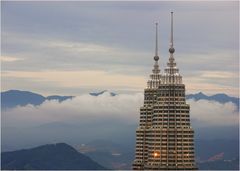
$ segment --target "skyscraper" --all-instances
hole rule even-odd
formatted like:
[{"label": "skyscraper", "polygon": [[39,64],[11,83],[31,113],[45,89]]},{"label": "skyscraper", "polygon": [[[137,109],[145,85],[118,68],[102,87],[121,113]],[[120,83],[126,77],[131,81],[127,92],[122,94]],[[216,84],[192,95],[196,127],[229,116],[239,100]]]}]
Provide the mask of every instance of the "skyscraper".
[{"label": "skyscraper", "polygon": [[171,34],[169,51],[170,55],[169,60],[163,74],[160,73],[158,61],[159,60],[158,51],[158,25],[156,22],[156,43],[154,60],[155,62],[149,81],[147,83],[147,87],[144,91],[144,103],[140,110],[140,123],[136,131],[136,146],[135,159],[132,168],[136,170],[195,170],[196,168],[194,156],[194,132],[190,124],[190,115],[189,117],[190,106],[186,104],[185,91],[185,86],[182,82],[182,76],[180,75],[173,55],[175,51],[173,44],[173,12],[171,12]]}]

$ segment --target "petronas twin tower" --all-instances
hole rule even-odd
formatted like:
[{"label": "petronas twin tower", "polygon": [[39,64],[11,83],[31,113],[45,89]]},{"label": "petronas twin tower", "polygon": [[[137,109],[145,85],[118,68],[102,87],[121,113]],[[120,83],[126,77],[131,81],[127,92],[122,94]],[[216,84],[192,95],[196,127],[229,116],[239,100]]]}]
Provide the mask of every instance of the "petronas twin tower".
[{"label": "petronas twin tower", "polygon": [[159,58],[158,53],[158,25],[156,22],[156,49],[154,59],[155,62],[150,79],[147,83],[147,87],[144,91],[144,104],[140,109],[140,124],[136,131],[136,148],[135,159],[132,168],[135,170],[196,170],[194,155],[194,132],[190,124],[190,119],[189,114],[190,106],[186,104],[185,91],[185,86],[182,82],[182,76],[180,75],[173,55],[175,51],[173,44],[173,12],[171,12],[171,36],[169,52],[170,54],[169,60],[163,74],[160,73],[158,62]]}]

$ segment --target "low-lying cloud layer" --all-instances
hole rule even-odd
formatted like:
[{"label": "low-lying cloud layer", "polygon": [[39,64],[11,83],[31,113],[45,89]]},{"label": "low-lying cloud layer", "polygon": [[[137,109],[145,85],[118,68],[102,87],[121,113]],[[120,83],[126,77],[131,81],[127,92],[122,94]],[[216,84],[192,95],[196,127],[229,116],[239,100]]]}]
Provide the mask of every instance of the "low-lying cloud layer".
[{"label": "low-lying cloud layer", "polygon": [[205,100],[193,101],[195,100],[189,100],[188,103],[189,103],[191,107],[191,111],[190,116],[194,124],[199,127],[210,126],[229,126],[238,125],[239,118],[237,106],[231,102],[226,103],[222,104],[218,102]]},{"label": "low-lying cloud layer", "polygon": [[[105,93],[97,97],[86,94],[60,103],[57,101],[46,101],[39,106],[28,105],[24,107],[18,107],[2,111],[2,141],[1,146],[3,151],[8,151],[31,147],[48,143],[63,142],[71,144],[87,143],[95,140],[100,139],[116,142],[120,144],[132,145],[135,141],[135,132],[139,119],[139,108],[142,106],[144,97],[142,93],[132,94],[120,94],[112,97],[109,92]],[[191,100],[187,101],[191,107],[191,117],[192,125],[195,131],[195,138],[200,139],[233,139],[238,138],[238,114],[236,106],[232,103],[221,104],[217,102],[204,100],[196,101]]]},{"label": "low-lying cloud layer", "polygon": [[[143,94],[139,93],[135,94],[120,94],[112,97],[108,91],[102,95],[96,97],[87,94],[79,96],[71,100],[67,100],[60,103],[56,101],[46,101],[39,106],[34,106],[30,105],[23,107],[18,107],[2,112],[2,125],[7,127],[14,126],[35,126],[53,122],[59,122],[79,124],[89,124],[89,125],[107,120],[113,120],[125,123],[134,124],[138,123],[139,115],[139,109],[143,102]],[[194,126],[229,126],[238,124],[238,117],[237,107],[231,102],[223,104],[217,102],[204,100],[196,101],[190,100],[186,103],[189,103],[191,107],[191,112],[190,116]]]}]

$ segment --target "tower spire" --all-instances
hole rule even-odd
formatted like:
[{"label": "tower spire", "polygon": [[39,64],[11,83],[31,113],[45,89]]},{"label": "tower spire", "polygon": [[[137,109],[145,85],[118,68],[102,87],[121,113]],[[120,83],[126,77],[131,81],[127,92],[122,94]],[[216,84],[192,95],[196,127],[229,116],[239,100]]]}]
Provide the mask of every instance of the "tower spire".
[{"label": "tower spire", "polygon": [[175,51],[175,50],[173,46],[173,12],[171,12],[171,32],[170,45],[169,51],[172,55]]},{"label": "tower spire", "polygon": [[156,21],[155,25],[156,23],[156,43],[155,52],[155,56],[158,56],[158,23]]},{"label": "tower spire", "polygon": [[158,23],[157,22],[155,23],[156,27],[156,38],[155,42],[156,40],[155,45],[155,52],[154,61],[155,59],[154,69],[152,70],[154,74],[158,74],[160,71],[158,63],[159,58],[158,53]]},{"label": "tower spire", "polygon": [[159,60],[158,51],[158,23],[157,22],[155,23],[156,27],[156,36],[155,49],[155,53],[154,60],[157,61]]},{"label": "tower spire", "polygon": [[179,73],[179,69],[177,68],[175,60],[173,55],[175,51],[174,47],[173,46],[173,12],[171,12],[171,27],[170,42],[170,46],[169,50],[170,54],[169,60],[167,64],[167,66],[165,70],[165,74],[163,78],[163,82],[166,84],[181,84],[182,82],[182,78],[180,74]]},{"label": "tower spire", "polygon": [[158,62],[159,58],[158,53],[158,24],[156,21],[155,25],[156,25],[155,29],[156,27],[155,48],[155,52],[154,61],[155,61],[152,72],[150,75],[150,79],[147,84],[147,88],[154,89],[158,88],[158,87],[161,83],[161,76]]}]

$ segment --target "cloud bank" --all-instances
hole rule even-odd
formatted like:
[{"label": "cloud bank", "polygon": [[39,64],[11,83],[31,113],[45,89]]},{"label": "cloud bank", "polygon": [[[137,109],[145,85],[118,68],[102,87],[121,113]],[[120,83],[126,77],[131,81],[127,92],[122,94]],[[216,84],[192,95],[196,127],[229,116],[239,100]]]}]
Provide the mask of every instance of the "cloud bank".
[{"label": "cloud bank", "polygon": [[[139,109],[143,102],[143,94],[139,93],[133,94],[120,94],[112,97],[109,92],[105,92],[104,94],[96,97],[87,94],[79,96],[71,100],[67,100],[60,103],[56,101],[46,101],[39,106],[28,105],[23,107],[18,107],[2,112],[2,125],[5,126],[23,127],[30,126],[35,126],[53,122],[57,122],[72,123],[80,125],[83,124],[93,124],[97,122],[109,121],[112,120],[130,124],[134,124],[138,123],[139,117]],[[193,125],[198,127],[211,126],[229,126],[238,124],[238,117],[237,107],[231,102],[223,104],[217,102],[204,100],[196,101],[190,100],[186,102],[189,103],[191,107],[191,111],[190,115]]]},{"label": "cloud bank", "polygon": [[[98,139],[102,139],[128,145],[135,143],[135,133],[139,120],[139,109],[143,104],[143,93],[129,94],[120,94],[113,97],[107,92],[97,97],[86,94],[76,97],[71,100],[67,100],[60,103],[57,101],[46,101],[39,106],[28,105],[23,107],[19,106],[2,112],[1,122],[2,130],[1,134],[2,140],[1,146],[3,151],[9,151],[18,149],[27,148],[48,143],[65,142],[71,144],[87,143]],[[238,138],[238,115],[236,106],[232,103],[221,104],[217,102],[203,100],[197,101],[190,100],[186,102],[191,105],[191,114],[190,112],[191,123],[196,133],[194,138],[203,139],[233,139]]]}]

